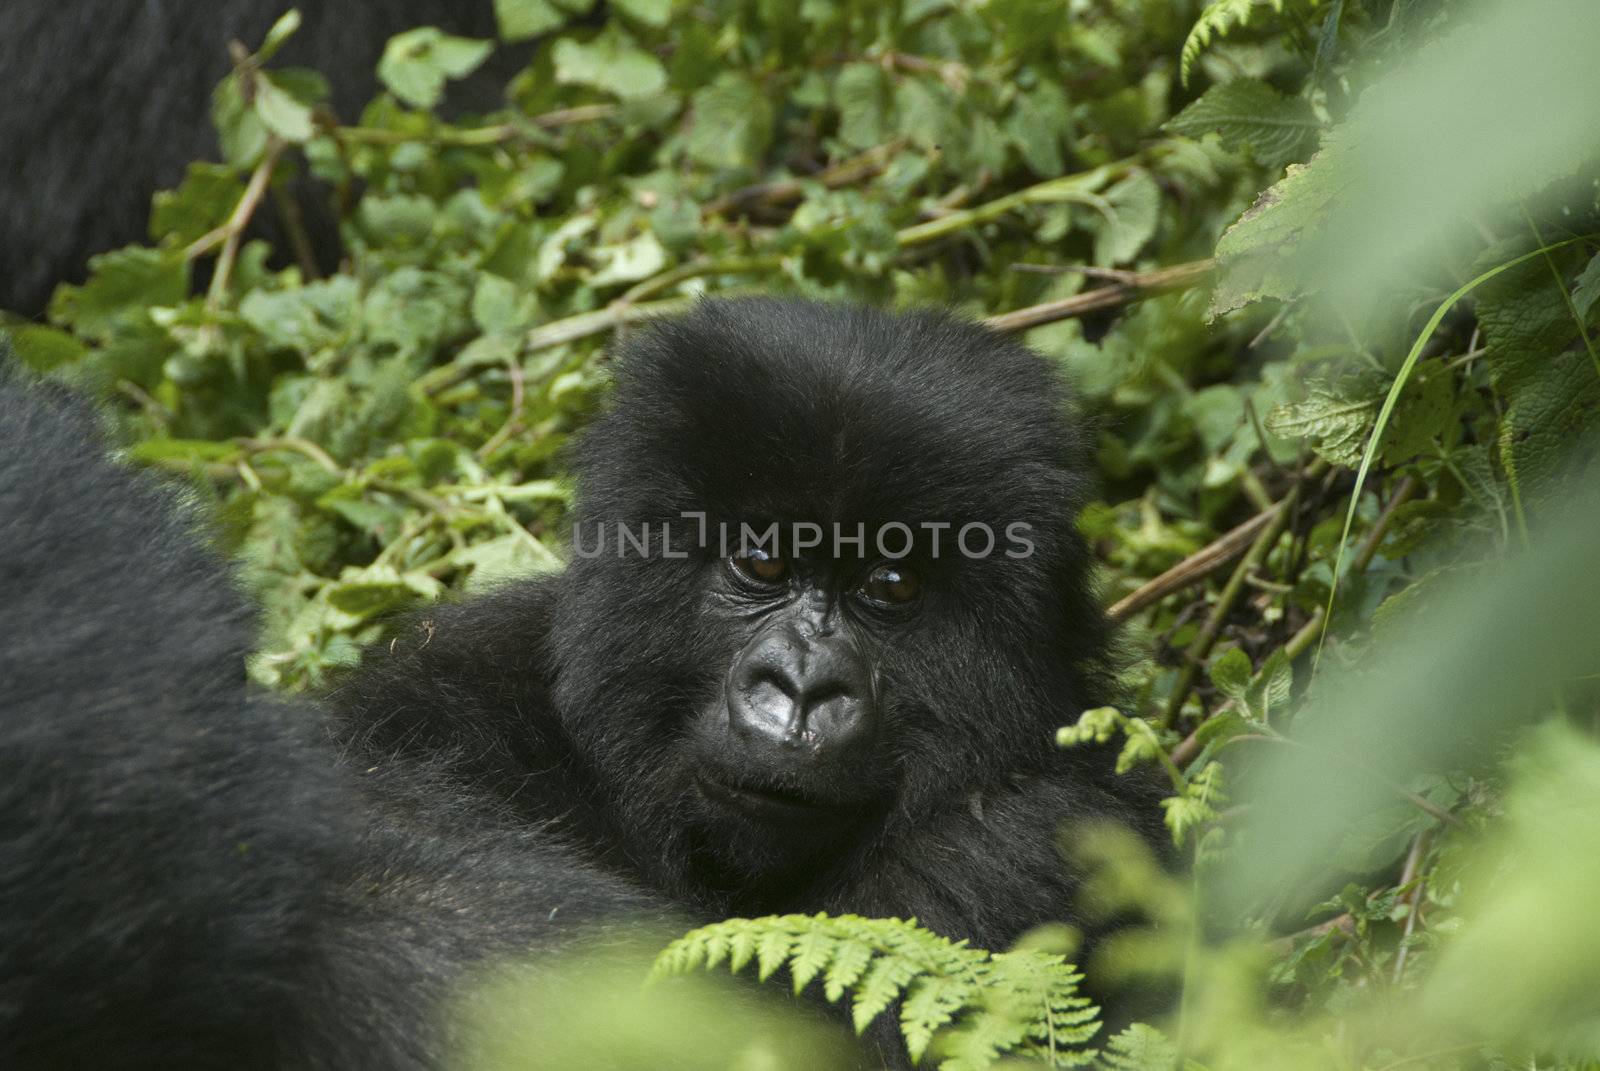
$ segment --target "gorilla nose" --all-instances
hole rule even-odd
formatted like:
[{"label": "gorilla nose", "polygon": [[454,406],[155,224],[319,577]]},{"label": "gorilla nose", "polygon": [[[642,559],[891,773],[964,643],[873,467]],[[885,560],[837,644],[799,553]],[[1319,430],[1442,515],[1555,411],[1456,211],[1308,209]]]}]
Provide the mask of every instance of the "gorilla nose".
[{"label": "gorilla nose", "polygon": [[871,733],[873,720],[872,683],[865,659],[853,643],[839,634],[806,637],[793,628],[781,628],[757,639],[736,663],[727,683],[730,726],[736,735],[749,742],[774,744],[794,752],[825,753],[845,750]]}]

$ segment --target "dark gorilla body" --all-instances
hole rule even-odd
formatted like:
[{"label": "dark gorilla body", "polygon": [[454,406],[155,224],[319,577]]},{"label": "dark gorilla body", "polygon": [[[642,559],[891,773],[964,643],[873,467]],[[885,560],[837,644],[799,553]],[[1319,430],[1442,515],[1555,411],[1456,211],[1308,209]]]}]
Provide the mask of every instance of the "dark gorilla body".
[{"label": "dark gorilla body", "polygon": [[[1070,916],[1075,875],[1054,849],[1061,821],[1110,816],[1149,830],[1155,815],[1145,785],[1114,778],[1105,754],[1054,749],[1053,728],[1103,699],[1104,619],[1086,586],[1087,554],[1071,522],[1085,488],[1079,447],[1058,384],[1038,357],[977,327],[934,315],[899,316],[790,302],[714,302],[635,338],[619,354],[616,402],[585,438],[577,460],[579,546],[620,523],[654,534],[646,554],[610,542],[563,573],[419,615],[332,698],[342,758],[318,738],[318,714],[246,694],[240,666],[249,628],[221,567],[160,512],[147,484],[99,459],[81,418],[13,387],[0,394],[0,572],[13,633],[0,654],[0,1050],[42,1064],[108,1043],[137,1061],[217,1062],[248,1050],[264,1065],[403,1066],[438,1064],[451,1041],[438,1005],[466,968],[558,940],[582,919],[660,916],[659,902],[693,919],[797,909],[916,917],[943,934],[999,949],[1036,923]],[[715,532],[799,521],[869,533],[864,550],[722,555]],[[979,521],[998,533],[1025,524],[1032,554],[971,559],[951,548],[956,530]],[[922,535],[910,558],[886,562],[871,554],[872,532],[894,521]],[[924,523],[951,523],[936,554]]]},{"label": "dark gorilla body", "polygon": [[[280,14],[298,6],[304,25],[274,60],[274,66],[306,66],[331,76],[331,107],[343,122],[353,122],[377,89],[374,71],[389,36],[426,23],[466,37],[492,38],[496,30],[491,0],[78,0],[5,0],[0,5],[0,71],[7,87],[0,104],[0,213],[0,308],[30,316],[40,313],[56,283],[82,281],[89,256],[146,239],[152,194],[177,185],[190,161],[217,158],[216,135],[210,117],[212,88],[229,72],[231,39],[255,48]],[[451,102],[468,111],[487,111],[499,105],[499,90],[527,57],[526,49],[500,49],[467,85],[452,87]],[[336,222],[315,197],[302,198],[310,237],[321,259],[332,262],[337,243]]]}]

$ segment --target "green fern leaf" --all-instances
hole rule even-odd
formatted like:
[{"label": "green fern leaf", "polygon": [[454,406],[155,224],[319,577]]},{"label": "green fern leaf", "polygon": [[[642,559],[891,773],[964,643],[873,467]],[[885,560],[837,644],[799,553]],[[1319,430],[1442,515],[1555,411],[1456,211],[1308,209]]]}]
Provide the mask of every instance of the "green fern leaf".
[{"label": "green fern leaf", "polygon": [[841,945],[824,976],[824,995],[829,1002],[837,1002],[847,990],[854,988],[870,963],[874,953],[870,945],[846,941]]},{"label": "green fern leaf", "polygon": [[913,1063],[919,1062],[936,1031],[952,1022],[957,1012],[974,1001],[974,986],[970,980],[956,978],[925,976],[912,982],[901,1010],[901,1030]]},{"label": "green fern leaf", "polygon": [[[764,981],[784,965],[794,944],[794,933],[782,929],[772,928],[761,932],[757,945],[758,979]],[[715,966],[714,962],[707,966]]]},{"label": "green fern leaf", "polygon": [[888,956],[877,958],[868,969],[858,985],[852,1011],[852,1018],[855,1029],[859,1034],[897,998],[905,987],[918,973],[917,966],[908,960]]},{"label": "green fern leaf", "polygon": [[758,934],[755,927],[747,925],[734,930],[729,937],[729,967],[732,972],[737,973],[750,963],[756,954]]},{"label": "green fern leaf", "polygon": [[977,1071],[1010,1054],[1040,1059],[1058,1067],[1084,1066],[1097,1055],[1085,1046],[1099,1029],[1098,1010],[1076,991],[1081,976],[1059,956],[1028,950],[994,954],[940,937],[907,920],[817,914],[729,920],[693,931],[669,945],[657,958],[653,979],[726,962],[735,972],[753,960],[763,981],[787,965],[797,994],[820,975],[830,1002],[852,993],[852,1019],[859,1033],[898,1000],[903,1000],[899,1018],[908,1053],[916,1060],[937,1051],[940,1071]]},{"label": "green fern leaf", "polygon": [[839,941],[820,929],[812,929],[800,934],[794,945],[793,956],[790,966],[794,992],[798,995],[833,959],[839,947]]},{"label": "green fern leaf", "polygon": [[1098,1066],[1105,1071],[1171,1071],[1178,1066],[1179,1053],[1175,1045],[1160,1031],[1146,1024],[1136,1023],[1109,1039]]},{"label": "green fern leaf", "polygon": [[1278,12],[1283,12],[1285,0],[1214,0],[1200,14],[1182,48],[1180,64],[1180,75],[1183,85],[1188,84],[1193,64],[1211,43],[1234,29],[1248,24],[1257,4],[1269,4]]}]

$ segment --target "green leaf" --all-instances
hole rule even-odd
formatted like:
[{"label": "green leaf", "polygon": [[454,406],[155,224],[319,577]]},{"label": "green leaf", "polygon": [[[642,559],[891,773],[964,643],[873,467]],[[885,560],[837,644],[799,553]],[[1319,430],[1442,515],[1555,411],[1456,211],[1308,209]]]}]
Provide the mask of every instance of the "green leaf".
[{"label": "green leaf", "polygon": [[1103,196],[1109,208],[1109,216],[1101,225],[1095,238],[1094,261],[1097,265],[1110,266],[1131,261],[1155,234],[1159,222],[1161,201],[1159,186],[1148,172],[1140,169],[1109,188]]},{"label": "green leaf", "polygon": [[751,79],[739,73],[725,72],[709,85],[697,91],[691,101],[692,124],[687,144],[688,153],[694,160],[714,168],[744,168],[756,165],[766,151],[773,133],[773,114],[770,102]]},{"label": "green leaf", "polygon": [[182,301],[188,291],[188,265],[180,255],[132,246],[91,258],[89,279],[80,286],[61,286],[52,299],[50,313],[52,319],[74,329],[76,333],[93,338],[107,338],[120,323],[147,321],[150,307],[174,305]]},{"label": "green leaf", "polygon": [[1305,400],[1280,406],[1268,413],[1264,422],[1268,431],[1287,438],[1305,438],[1319,455],[1331,463],[1352,468],[1359,463],[1378,408],[1378,399],[1364,392],[1354,397],[1348,397],[1336,388],[1324,383],[1309,386]]},{"label": "green leaf", "polygon": [[871,63],[850,63],[840,70],[833,84],[833,100],[840,113],[839,136],[846,144],[858,149],[870,148],[886,140],[889,87],[887,75],[879,65]]},{"label": "green leaf", "polygon": [[627,16],[650,26],[659,28],[667,25],[671,16],[672,0],[612,0],[612,6]]},{"label": "green leaf", "polygon": [[1241,648],[1233,647],[1212,661],[1209,672],[1213,683],[1226,695],[1232,698],[1239,699],[1243,697],[1254,672],[1254,668],[1249,657]]},{"label": "green leaf", "polygon": [[1319,232],[1333,210],[1336,199],[1349,181],[1336,129],[1316,156],[1305,165],[1290,165],[1284,178],[1258,196],[1255,202],[1220,238],[1216,250],[1218,273],[1209,313],[1214,317],[1263,299],[1287,300],[1300,293],[1304,262],[1297,256],[1302,238]]},{"label": "green leaf", "polygon": [[276,20],[265,36],[261,45],[255,52],[255,58],[258,63],[264,63],[272,58],[281,47],[298,31],[302,24],[302,17],[298,8],[291,8]]},{"label": "green leaf", "polygon": [[646,231],[619,245],[600,247],[592,252],[591,257],[599,268],[590,279],[590,284],[597,287],[641,280],[660,272],[667,264],[667,254],[653,233]]},{"label": "green leaf", "polygon": [[1285,0],[1213,0],[1201,13],[1186,39],[1181,52],[1180,73],[1183,84],[1188,85],[1193,65],[1209,45],[1234,29],[1248,24],[1257,7],[1268,3],[1279,12],[1283,10]]},{"label": "green leaf", "polygon": [[[13,349],[20,361],[36,372],[44,373],[76,363],[87,354],[88,348],[79,340],[67,332],[41,324],[24,323],[7,328]],[[3,351],[3,336],[0,336],[0,351]]]},{"label": "green leaf", "polygon": [[172,245],[187,246],[225,223],[233,213],[243,193],[244,185],[234,168],[220,164],[198,162],[190,164],[182,183],[174,190],[158,191],[153,198],[149,229],[150,237],[157,242],[170,239]]},{"label": "green leaf", "polygon": [[303,143],[315,135],[315,129],[311,108],[297,99],[290,91],[278,83],[270,72],[259,72],[256,79],[254,107],[266,128],[290,143]]},{"label": "green leaf", "polygon": [[1578,278],[1571,294],[1574,307],[1579,318],[1587,320],[1589,313],[1600,299],[1600,254],[1596,254],[1588,263]]},{"label": "green leaf", "polygon": [[512,43],[528,39],[561,27],[565,22],[565,16],[547,0],[493,0],[499,35],[504,42]]},{"label": "green leaf", "polygon": [[557,81],[563,84],[587,86],[623,98],[647,97],[664,91],[667,83],[665,68],[655,56],[639,48],[632,38],[613,23],[586,44],[564,37],[555,43],[552,52]]},{"label": "green leaf", "polygon": [[477,68],[490,55],[492,42],[447,35],[435,27],[420,27],[394,36],[388,42],[377,69],[378,76],[394,95],[407,104],[420,109],[430,109],[438,103],[448,80],[462,78]]},{"label": "green leaf", "polygon": [[1164,128],[1175,133],[1196,138],[1215,131],[1224,146],[1232,150],[1246,150],[1262,165],[1275,169],[1306,156],[1315,148],[1320,126],[1309,104],[1304,99],[1285,95],[1263,82],[1253,79],[1239,79],[1210,89],[1167,123]]}]

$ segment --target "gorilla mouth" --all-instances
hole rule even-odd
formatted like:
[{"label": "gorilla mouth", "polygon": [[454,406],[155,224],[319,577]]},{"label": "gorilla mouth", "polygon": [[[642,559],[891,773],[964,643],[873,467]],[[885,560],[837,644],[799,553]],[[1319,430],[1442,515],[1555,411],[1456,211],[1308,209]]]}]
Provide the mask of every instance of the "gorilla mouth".
[{"label": "gorilla mouth", "polygon": [[831,809],[826,803],[789,789],[738,784],[717,780],[702,774],[696,777],[696,782],[702,794],[717,804],[734,809],[750,817],[769,822],[812,821]]}]

